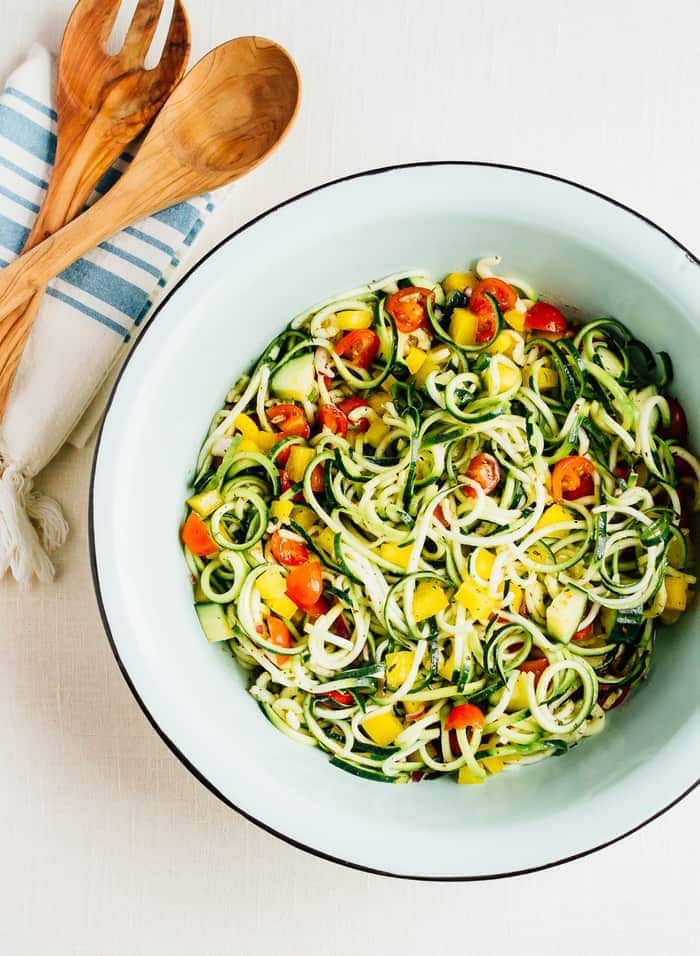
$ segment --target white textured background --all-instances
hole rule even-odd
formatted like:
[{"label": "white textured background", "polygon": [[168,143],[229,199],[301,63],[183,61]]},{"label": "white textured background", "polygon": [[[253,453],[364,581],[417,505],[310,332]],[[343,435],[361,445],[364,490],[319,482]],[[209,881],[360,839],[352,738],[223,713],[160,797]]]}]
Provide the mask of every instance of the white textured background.
[{"label": "white textured background", "polygon": [[[151,730],[118,673],[98,619],[88,567],[86,528],[90,452],[64,451],[43,476],[41,486],[64,502],[73,530],[55,585],[24,595],[9,583],[0,584],[0,756],[0,953],[5,956],[236,954],[417,954],[445,947],[454,952],[490,954],[685,954],[697,951],[699,884],[697,794],[645,829],[597,855],[543,873],[495,883],[432,885],[369,876],[319,861],[273,839],[224,807],[188,774]],[[280,153],[241,185],[194,254],[264,208],[318,182],[367,167],[430,158],[463,158],[509,162],[562,174],[610,194],[653,218],[697,253],[700,249],[700,123],[698,117],[700,6],[696,0],[393,0],[189,0],[196,54],[235,34],[258,33],[282,41],[298,59],[305,86],[301,119]],[[36,38],[56,47],[72,0],[0,0],[0,71],[4,76]]]}]

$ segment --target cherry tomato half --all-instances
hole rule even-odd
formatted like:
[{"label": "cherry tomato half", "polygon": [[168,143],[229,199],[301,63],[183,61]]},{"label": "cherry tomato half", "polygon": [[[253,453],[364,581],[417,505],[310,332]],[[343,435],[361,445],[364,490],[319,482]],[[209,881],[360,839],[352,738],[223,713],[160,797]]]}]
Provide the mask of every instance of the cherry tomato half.
[{"label": "cherry tomato half", "polygon": [[573,636],[572,640],[577,641],[582,641],[587,640],[593,636],[594,630],[594,625],[592,620],[584,627],[575,632]]},{"label": "cherry tomato half", "polygon": [[687,443],[688,435],[688,425],[686,416],[682,406],[675,398],[668,398],[668,402],[670,410],[670,425],[666,427],[660,424],[657,430],[660,436],[665,440],[673,440],[683,444]]},{"label": "cherry tomato half", "polygon": [[333,691],[327,692],[326,696],[341,706],[351,706],[354,702],[353,694],[341,691]]},{"label": "cherry tomato half", "polygon": [[369,420],[365,417],[357,417],[351,414],[357,409],[367,407],[367,401],[359,396],[352,396],[341,401],[338,406],[340,410],[344,413],[349,423],[349,427],[361,432],[366,432],[369,428]]},{"label": "cherry tomato half", "polygon": [[484,716],[482,712],[476,705],[467,703],[458,705],[451,710],[445,722],[445,729],[449,730],[454,729],[462,729],[468,727],[472,727],[480,729],[484,727]]},{"label": "cherry tomato half", "polygon": [[[290,633],[285,623],[280,619],[274,616],[267,617],[267,625],[269,641],[274,645],[287,648],[292,646],[292,641]],[[287,656],[283,655],[277,655],[277,661],[279,665],[284,665],[291,659]]]},{"label": "cherry tomato half", "polygon": [[544,671],[550,663],[546,657],[542,658],[526,660],[519,665],[519,670],[526,673],[532,673],[535,675],[534,682],[536,687]]},{"label": "cherry tomato half", "polygon": [[323,586],[322,568],[319,561],[314,560],[294,568],[286,578],[286,593],[300,608],[310,610],[315,606],[322,594]]},{"label": "cherry tomato half", "polygon": [[503,280],[496,278],[488,278],[478,282],[473,289],[469,302],[469,310],[477,316],[490,316],[493,312],[493,306],[486,294],[493,296],[502,312],[508,311],[514,307],[517,301],[517,294],[514,289]]},{"label": "cherry tomato half", "polygon": [[[470,462],[466,473],[467,477],[479,484],[486,494],[490,494],[497,486],[500,480],[500,468],[497,460],[491,455],[487,453],[478,453]],[[477,497],[477,492],[471,487],[467,487],[465,493],[471,497]]]},{"label": "cherry tomato half", "polygon": [[411,286],[399,290],[388,298],[386,302],[386,310],[394,320],[399,331],[405,333],[410,333],[427,324],[427,316],[426,303],[428,296],[432,294],[430,290],[420,287]]},{"label": "cherry tomato half", "polygon": [[302,409],[299,405],[282,403],[272,406],[266,410],[270,422],[280,431],[283,436],[296,436],[308,438],[310,434],[310,427]]},{"label": "cherry tomato half", "polygon": [[593,476],[595,472],[595,467],[589,459],[583,456],[569,456],[557,462],[552,473],[552,494],[555,501],[572,500],[591,495],[594,489]]},{"label": "cherry tomato half", "polygon": [[312,472],[310,482],[312,491],[317,494],[323,491],[325,486],[323,465],[318,464]]},{"label": "cherry tomato half", "polygon": [[285,566],[292,567],[305,564],[309,559],[309,552],[304,544],[289,537],[281,534],[278,530],[275,530],[270,539],[270,547],[272,554],[276,561]]},{"label": "cherry tomato half", "polygon": [[191,512],[184,524],[181,533],[181,537],[183,542],[192,554],[205,557],[210,556],[218,551],[218,547],[211,537],[208,530],[207,526],[200,516],[193,512]]},{"label": "cherry tomato half", "polygon": [[339,356],[345,356],[348,362],[360,368],[365,369],[369,368],[379,352],[380,346],[380,340],[377,334],[371,329],[361,329],[348,332],[335,344],[334,351]]},{"label": "cherry tomato half", "polygon": [[538,331],[563,335],[567,330],[568,326],[565,318],[561,312],[557,308],[550,304],[543,302],[537,302],[530,308],[526,314],[525,323],[525,329],[532,331]]},{"label": "cherry tomato half", "polygon": [[331,403],[320,406],[318,413],[319,421],[322,428],[326,428],[333,433],[345,438],[348,430],[348,419],[346,413],[339,407]]}]

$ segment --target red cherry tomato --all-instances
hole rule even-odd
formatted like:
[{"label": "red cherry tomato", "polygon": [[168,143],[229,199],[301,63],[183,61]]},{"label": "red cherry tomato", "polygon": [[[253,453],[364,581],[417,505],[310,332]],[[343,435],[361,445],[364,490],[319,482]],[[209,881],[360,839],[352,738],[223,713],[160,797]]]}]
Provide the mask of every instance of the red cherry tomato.
[{"label": "red cherry tomato", "polygon": [[594,625],[592,620],[584,627],[578,630],[573,636],[572,640],[577,641],[582,641],[587,640],[593,636],[594,630]]},{"label": "red cherry tomato", "polygon": [[283,493],[290,489],[292,487],[292,483],[287,471],[282,468],[278,468],[278,470],[280,481],[280,488]]},{"label": "red cherry tomato", "polygon": [[377,334],[371,329],[352,330],[342,337],[334,347],[335,353],[339,356],[345,356],[348,362],[360,368],[365,369],[369,368],[379,352],[380,346],[380,340]]},{"label": "red cherry tomato", "polygon": [[181,532],[181,537],[183,542],[192,554],[200,556],[210,556],[218,551],[218,547],[211,537],[208,530],[207,526],[199,515],[194,512],[191,512],[185,522]]},{"label": "red cherry tomato", "polygon": [[482,712],[476,705],[467,703],[458,705],[451,710],[445,722],[445,729],[449,730],[454,729],[460,729],[471,727],[481,729],[484,725],[484,716]]},{"label": "red cherry tomato", "polygon": [[411,286],[401,289],[389,297],[386,302],[386,310],[394,320],[399,331],[405,333],[410,333],[427,324],[426,300],[432,294],[430,290],[420,287]]},{"label": "red cherry tomato", "polygon": [[514,307],[517,301],[517,294],[513,288],[501,279],[495,278],[488,278],[478,282],[473,289],[469,302],[469,310],[478,316],[493,316],[493,306],[486,294],[493,296],[502,312],[508,311]]},{"label": "red cherry tomato", "polygon": [[592,495],[594,490],[593,476],[595,472],[595,467],[589,459],[583,456],[569,456],[557,462],[552,473],[552,494],[555,501],[570,500],[575,500],[582,497]]},{"label": "red cherry tomato", "polygon": [[273,556],[277,562],[287,567],[292,567],[305,564],[309,559],[309,552],[304,544],[282,534],[276,529],[270,539],[270,548]]},{"label": "red cherry tomato", "polygon": [[[267,621],[268,636],[271,643],[281,647],[292,647],[292,642],[291,635],[285,623],[280,619],[274,616],[268,616]],[[281,655],[277,655],[277,661],[279,665],[284,665],[290,660],[289,656]]]},{"label": "red cherry tomato", "polygon": [[537,302],[530,308],[526,314],[525,323],[525,329],[532,331],[538,331],[563,335],[568,329],[567,321],[561,312],[557,308],[550,304],[543,302]]},{"label": "red cherry tomato", "polygon": [[283,436],[299,436],[307,439],[310,434],[310,427],[302,409],[299,405],[282,403],[272,406],[266,410],[270,422],[280,431]]},{"label": "red cherry tomato", "polygon": [[659,435],[665,440],[673,440],[682,444],[686,444],[688,437],[688,425],[686,416],[682,406],[675,398],[668,398],[668,402],[670,410],[670,425],[666,427],[660,424],[657,430]]},{"label": "red cherry tomato", "polygon": [[435,518],[445,527],[449,527],[449,524],[446,518],[441,504],[438,504],[433,513]]},{"label": "red cherry tomato", "polygon": [[[478,453],[470,462],[466,473],[467,477],[479,484],[486,494],[490,494],[497,486],[500,480],[500,468],[497,460],[491,455],[487,453]],[[477,492],[471,487],[467,487],[465,493],[471,497],[477,497]]]},{"label": "red cherry tomato", "polygon": [[274,460],[277,465],[281,468],[285,468],[291,453],[292,447],[294,447],[290,444],[280,450],[276,455]]},{"label": "red cherry tomato", "polygon": [[346,413],[339,407],[331,403],[320,406],[318,414],[320,426],[335,434],[346,437],[348,429],[348,419]]},{"label": "red cherry tomato", "polygon": [[324,614],[328,611],[330,606],[325,597],[322,594],[321,597],[311,606],[305,609],[308,616],[314,619]]},{"label": "red cherry tomato", "polygon": [[519,666],[519,670],[526,673],[533,673],[535,676],[534,682],[536,687],[544,671],[548,667],[549,663],[548,659],[543,657],[544,658],[533,659],[522,662]]},{"label": "red cherry tomato", "polygon": [[342,706],[351,706],[354,702],[353,694],[341,691],[330,691],[325,695],[336,703]]},{"label": "red cherry tomato", "polygon": [[369,420],[365,417],[358,417],[351,415],[355,410],[362,407],[367,407],[367,401],[359,396],[352,396],[341,401],[338,406],[340,410],[344,413],[351,429],[354,429],[360,432],[366,432],[369,428]]},{"label": "red cherry tomato", "polygon": [[323,491],[325,486],[323,466],[319,464],[312,471],[310,480],[311,486],[311,490],[316,494],[317,494]]},{"label": "red cherry tomato", "polygon": [[307,610],[313,609],[322,594],[323,586],[322,568],[319,561],[314,560],[294,568],[286,578],[286,594],[301,608]]}]

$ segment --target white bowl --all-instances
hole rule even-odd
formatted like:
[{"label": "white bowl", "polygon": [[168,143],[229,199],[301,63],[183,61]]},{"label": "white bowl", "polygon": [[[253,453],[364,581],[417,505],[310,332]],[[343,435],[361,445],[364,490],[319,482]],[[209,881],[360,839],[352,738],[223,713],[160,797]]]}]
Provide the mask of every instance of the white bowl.
[{"label": "white bowl", "polygon": [[547,299],[578,306],[584,317],[613,314],[654,347],[668,349],[675,361],[678,385],[696,440],[700,437],[698,356],[700,264],[687,250],[651,222],[599,194],[554,177],[508,167],[436,162],[368,172],[309,191],[259,217],[224,241],[168,296],[132,354],[113,393],[96,454],[91,501],[91,543],[95,585],[114,654],[139,703],[163,739],[205,785],[248,818],[298,846],[356,867],[397,875],[441,879],[481,878],[533,870],[592,851],[634,830],[676,802],[695,785],[698,764],[700,647],[696,608],[673,629],[661,631],[652,676],[610,720],[604,733],[561,757],[499,775],[480,787],[460,787],[449,781],[387,787],[358,779],[331,766],[322,751],[295,744],[265,721],[232,658],[204,639],[193,610],[190,584],[178,542],[178,526],[198,447],[228,388],[265,345],[296,313],[329,295],[404,268],[428,269],[438,276],[486,254],[500,253],[509,272],[528,277]]}]

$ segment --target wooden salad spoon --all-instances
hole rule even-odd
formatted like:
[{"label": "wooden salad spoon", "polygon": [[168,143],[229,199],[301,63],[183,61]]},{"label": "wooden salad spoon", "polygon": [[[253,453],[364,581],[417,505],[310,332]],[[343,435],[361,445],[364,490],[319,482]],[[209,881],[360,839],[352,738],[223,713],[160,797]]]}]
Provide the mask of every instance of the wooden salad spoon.
[{"label": "wooden salad spoon", "polygon": [[[130,143],[149,125],[185,72],[190,50],[190,31],[188,18],[181,0],[176,0],[159,63],[147,70],[144,62],[159,22],[164,0],[139,0],[120,51],[112,56],[105,49],[120,8],[121,0],[79,0],[72,12],[63,35],[58,64],[57,95],[57,140],[55,164],[44,199],[24,246],[25,253],[55,232],[81,212],[97,183]],[[8,352],[0,376],[0,416],[5,405],[22,350],[21,346]],[[19,336],[20,330],[33,324],[42,299],[42,290],[38,290],[29,303],[7,322]],[[20,324],[21,313],[26,307],[26,315]]]},{"label": "wooden salad spoon", "polygon": [[253,36],[234,39],[217,47],[196,64],[175,89],[154,122],[129,168],[108,192],[80,216],[6,267],[0,274],[0,418],[4,412],[9,386],[31,328],[24,313],[17,318],[15,310],[42,289],[47,282],[105,239],[138,220],[170,206],[226,184],[246,174],[266,158],[281,141],[295,117],[299,104],[300,84],[296,66],[285,50],[274,42]]}]

